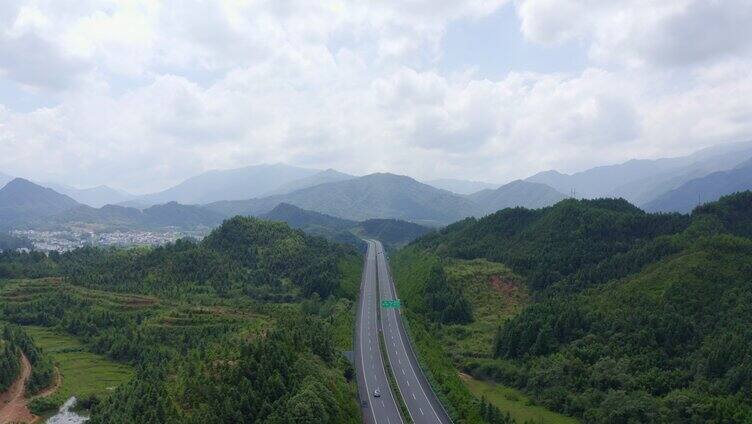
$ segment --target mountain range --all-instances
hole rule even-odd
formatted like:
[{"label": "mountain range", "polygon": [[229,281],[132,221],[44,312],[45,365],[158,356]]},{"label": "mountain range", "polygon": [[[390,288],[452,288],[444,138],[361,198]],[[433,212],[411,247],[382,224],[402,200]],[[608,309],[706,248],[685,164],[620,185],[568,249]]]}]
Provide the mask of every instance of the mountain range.
[{"label": "mountain range", "polygon": [[375,218],[394,218],[432,225],[442,225],[477,213],[476,205],[462,196],[421,183],[409,177],[383,173],[378,173],[348,180],[317,185],[287,194],[233,202],[227,201],[206,205],[211,209],[226,215],[259,215],[269,211],[280,203],[288,203],[304,209],[351,220],[360,221]]},{"label": "mountain range", "polygon": [[248,199],[264,195],[294,181],[314,176],[321,171],[280,164],[263,164],[228,170],[213,170],[190,178],[175,186],[160,192],[136,197],[123,205],[142,207],[174,201],[185,204],[203,204],[220,201]]},{"label": "mountain range", "polygon": [[[574,193],[578,198],[621,197],[639,206],[644,206],[661,195],[691,180],[703,177],[712,173],[731,169],[752,157],[752,142],[723,144],[700,150],[687,156],[650,160],[632,160],[616,165],[600,166],[572,174],[564,174],[554,170],[542,172],[529,177],[527,181],[546,184],[563,193]],[[708,201],[719,199],[716,197]]]},{"label": "mountain range", "polygon": [[362,221],[370,219],[398,219],[429,226],[442,226],[469,216],[481,216],[504,207],[522,206],[534,208],[551,205],[566,197],[545,185],[521,181],[516,181],[493,190],[487,189],[473,195],[463,196],[422,183],[406,176],[384,173],[376,173],[343,181],[322,184],[286,194],[239,201],[228,201],[212,203],[205,207],[225,215],[262,215],[281,203],[287,203],[308,210],[355,221]]},{"label": "mountain range", "polygon": [[16,178],[5,185],[0,191],[0,228],[53,228],[64,225],[82,225],[115,229],[142,229],[173,228],[192,229],[200,227],[214,227],[223,221],[224,216],[198,206],[190,205],[182,205],[175,202],[155,206],[142,210],[127,207],[111,205],[95,208],[77,202],[71,197],[21,178]]},{"label": "mountain range", "polygon": [[[354,177],[331,170],[327,170],[295,181],[302,188],[289,193],[244,200],[214,202],[206,205],[186,205],[174,201],[142,208],[119,205],[107,205],[97,208],[77,202],[74,198],[20,178],[8,183],[0,192],[4,200],[0,204],[4,227],[47,228],[69,225],[89,225],[102,229],[155,228],[174,227],[179,228],[210,227],[218,224],[225,218],[237,215],[261,216],[283,204],[294,205],[298,208],[353,222],[360,222],[377,219],[386,221],[372,224],[369,231],[359,231],[360,235],[376,234],[375,229],[381,226],[392,229],[382,234],[393,232],[394,223],[388,220],[393,219],[431,226],[441,226],[469,216],[481,216],[503,206],[537,207],[550,205],[562,199],[562,195],[543,185],[518,180],[495,190],[485,190],[475,196],[462,196],[421,183],[409,177],[390,174],[373,174],[361,177]],[[398,227],[412,234],[422,234],[422,229]],[[310,187],[305,186],[328,180],[335,180]],[[334,227],[331,222],[326,225],[328,233]],[[349,232],[355,227],[348,222],[346,226]],[[395,234],[395,244],[401,236]]]},{"label": "mountain range", "polygon": [[[749,167],[752,155],[752,143],[735,143],[708,148],[683,157],[651,160],[632,160],[621,164],[597,167],[570,175],[551,170],[495,188],[486,188],[467,194],[471,189],[492,186],[486,183],[448,179],[431,181],[434,185],[452,188],[454,192],[423,183],[407,176],[384,173],[377,173],[358,177],[330,169],[322,171],[279,164],[253,166],[223,171],[211,171],[186,180],[170,189],[144,196],[134,196],[105,186],[83,189],[48,183],[40,185],[21,179],[10,181],[0,192],[0,218],[4,227],[23,225],[59,225],[74,222],[122,227],[211,226],[233,215],[264,215],[283,203],[305,210],[355,222],[377,219],[395,219],[432,227],[443,226],[470,216],[480,217],[508,207],[540,208],[552,205],[567,197],[563,193],[577,192],[575,197],[621,197],[649,211],[688,212],[700,202],[713,201],[724,195],[750,187]],[[0,182],[10,177],[0,173]]]},{"label": "mountain range", "polygon": [[700,178],[693,179],[661,195],[644,205],[644,209],[648,211],[674,212],[689,213],[699,204],[715,201],[724,195],[747,190],[752,190],[752,160],[749,160],[731,170],[715,172]]}]

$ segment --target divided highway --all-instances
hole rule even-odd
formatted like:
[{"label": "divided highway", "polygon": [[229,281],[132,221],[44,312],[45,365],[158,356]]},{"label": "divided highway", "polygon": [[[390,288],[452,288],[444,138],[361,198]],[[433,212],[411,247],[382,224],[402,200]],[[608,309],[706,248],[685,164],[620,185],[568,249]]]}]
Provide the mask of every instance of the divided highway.
[{"label": "divided highway", "polygon": [[[403,422],[397,403],[396,394],[391,392],[384,367],[379,339],[379,330],[383,333],[387,358],[409,414],[409,418],[416,424],[450,424],[451,422],[421,371],[418,364],[401,321],[400,314],[397,309],[382,309],[379,315],[380,300],[389,300],[397,298],[393,281],[390,275],[382,243],[374,240],[367,240],[368,248],[361,287],[357,324],[355,358],[361,403],[365,422],[374,424]],[[381,395],[375,398],[374,392],[378,387]],[[377,281],[379,293],[376,292]]]},{"label": "divided highway", "polygon": [[[368,248],[361,285],[356,328],[355,353],[355,364],[357,371],[358,390],[363,411],[364,422],[372,424],[398,424],[403,422],[393,393],[391,392],[382,358],[379,336],[378,308],[379,296],[377,292],[376,251],[374,242],[368,242]],[[373,395],[377,389],[380,393],[379,398]]]}]

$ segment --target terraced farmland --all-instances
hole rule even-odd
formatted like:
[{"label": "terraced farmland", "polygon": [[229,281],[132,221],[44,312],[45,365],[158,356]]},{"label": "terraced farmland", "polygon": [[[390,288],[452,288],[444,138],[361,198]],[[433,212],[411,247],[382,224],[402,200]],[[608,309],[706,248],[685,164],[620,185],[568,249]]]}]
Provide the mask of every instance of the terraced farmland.
[{"label": "terraced farmland", "polygon": [[222,337],[227,337],[248,340],[266,332],[274,320],[270,316],[252,311],[250,305],[241,306],[225,304],[217,298],[212,305],[197,305],[150,296],[118,293],[85,288],[66,283],[57,278],[0,281],[0,320],[23,325],[36,343],[51,356],[61,377],[60,386],[32,404],[38,413],[55,408],[71,396],[80,398],[105,397],[133,376],[133,365],[143,361],[139,347],[144,344],[161,346],[167,351],[184,352],[197,346],[207,346]]}]

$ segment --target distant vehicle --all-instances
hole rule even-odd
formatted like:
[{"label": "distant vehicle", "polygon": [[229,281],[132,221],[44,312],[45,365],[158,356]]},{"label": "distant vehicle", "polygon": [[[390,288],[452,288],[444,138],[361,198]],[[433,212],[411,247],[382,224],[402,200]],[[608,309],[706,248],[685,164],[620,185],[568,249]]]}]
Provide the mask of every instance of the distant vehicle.
[{"label": "distant vehicle", "polygon": [[375,389],[374,393],[374,397],[380,397],[381,395],[380,391],[379,389]]}]

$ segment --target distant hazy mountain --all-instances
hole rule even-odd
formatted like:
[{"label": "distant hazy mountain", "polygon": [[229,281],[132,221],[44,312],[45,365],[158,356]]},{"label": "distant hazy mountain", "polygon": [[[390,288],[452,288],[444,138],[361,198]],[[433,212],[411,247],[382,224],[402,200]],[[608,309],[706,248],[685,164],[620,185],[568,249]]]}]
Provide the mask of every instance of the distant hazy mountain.
[{"label": "distant hazy mountain", "polygon": [[310,176],[299,179],[283,184],[266,194],[264,195],[277,195],[290,193],[302,189],[315,186],[320,184],[343,181],[355,178],[355,176],[339,172],[333,169],[328,169]]},{"label": "distant hazy mountain", "polygon": [[632,160],[618,165],[600,166],[570,175],[561,173],[553,170],[539,173],[527,178],[526,181],[545,184],[560,192],[569,194],[574,190],[577,197],[584,198],[609,197],[614,190],[625,183],[655,175],[679,167],[677,163],[662,159],[657,161],[651,160]]},{"label": "distant hazy mountain", "polygon": [[701,150],[687,156],[652,160],[631,160],[618,165],[600,166],[570,175],[552,171],[545,171],[529,177],[527,181],[542,183],[550,186],[562,193],[568,194],[575,189],[577,197],[623,197],[637,204],[641,204],[691,179],[716,171],[730,169],[752,156],[752,142],[720,145]]},{"label": "distant hazy mountain", "polygon": [[83,205],[60,213],[48,218],[47,225],[80,224],[95,226],[101,229],[164,229],[168,228],[189,229],[214,227],[222,222],[225,216],[198,206],[177,204],[176,201],[161,205],[157,205],[141,210],[134,208],[112,205],[107,205],[98,209]]},{"label": "distant hazy mountain", "polygon": [[70,197],[24,179],[16,178],[0,189],[0,225],[4,228],[18,227],[39,228],[53,228],[59,225],[76,223],[97,226],[102,229],[147,229],[172,227],[185,229],[216,226],[222,222],[224,216],[215,212],[198,206],[182,205],[173,202],[148,208],[143,211],[133,208],[110,205],[97,209],[77,202]]},{"label": "distant hazy mountain", "polygon": [[661,211],[666,212],[689,212],[700,203],[712,202],[718,200],[721,196],[741,191],[752,189],[752,160],[750,160],[731,170],[717,172],[689,181],[649,202],[643,206],[645,210],[651,212]]},{"label": "distant hazy mountain", "polygon": [[288,203],[306,209],[346,219],[361,221],[376,218],[393,218],[433,225],[446,224],[477,213],[479,208],[471,201],[448,191],[437,189],[408,177],[391,174],[378,173],[339,182],[322,184],[293,192],[288,194],[235,202],[217,202],[206,206],[211,209],[229,216],[237,214],[259,215],[269,211],[281,203]]},{"label": "distant hazy mountain", "polygon": [[185,204],[200,204],[226,200],[239,200],[257,197],[269,192],[283,185],[302,178],[309,177],[319,172],[318,170],[301,168],[280,164],[267,165],[265,164],[229,170],[220,170],[210,171],[188,179],[177,185],[161,192],[137,197],[126,204],[131,205],[146,205],[161,204],[173,201]]},{"label": "distant hazy mountain", "polygon": [[500,187],[494,190],[486,189],[470,195],[467,197],[476,203],[485,214],[492,213],[502,209],[519,206],[531,209],[535,209],[552,205],[562,200],[567,197],[546,184],[536,183],[521,180],[517,180]]},{"label": "distant hazy mountain", "polygon": [[417,224],[400,220],[392,219],[372,219],[361,222],[354,231],[364,237],[377,239],[382,242],[390,248],[401,247],[418,238],[434,230],[433,229]]},{"label": "distant hazy mountain", "polygon": [[431,229],[414,223],[392,219],[373,219],[360,222],[338,218],[328,215],[302,209],[293,205],[282,203],[269,212],[259,216],[263,219],[285,222],[293,228],[300,229],[310,234],[321,236],[334,241],[351,244],[360,248],[364,247],[364,242],[356,234],[365,238],[374,238],[378,239],[388,246],[393,247],[401,246],[431,231]]},{"label": "distant hazy mountain", "polygon": [[427,184],[437,188],[450,191],[457,194],[467,195],[481,191],[482,190],[499,188],[499,184],[494,184],[483,182],[455,179],[436,179],[434,180],[426,181]]},{"label": "distant hazy mountain", "polygon": [[6,174],[0,173],[0,188],[3,187],[9,182],[14,178]]},{"label": "distant hazy mountain", "polygon": [[616,188],[613,193],[614,197],[622,197],[629,200],[635,204],[642,206],[661,195],[680,186],[688,181],[708,175],[714,172],[730,170],[752,157],[752,143],[735,143],[737,144],[724,145],[702,150],[688,157],[692,162],[687,165],[656,175],[630,182]]},{"label": "distant hazy mountain", "polygon": [[348,230],[358,225],[357,221],[348,220],[312,211],[305,210],[293,205],[286,203],[281,203],[269,212],[258,216],[263,219],[285,222],[293,228],[300,229],[315,227],[325,227],[336,230]]},{"label": "distant hazy mountain", "polygon": [[75,200],[65,195],[58,193],[51,189],[43,187],[21,178],[16,178],[5,185],[0,191],[0,226],[10,226],[20,222],[50,216],[80,206]]},{"label": "distant hazy mountain", "polygon": [[365,249],[365,243],[350,230],[358,226],[358,222],[343,219],[320,213],[306,210],[297,207],[286,203],[281,203],[273,209],[259,217],[263,219],[287,223],[290,227],[302,230],[309,234],[319,236],[337,242],[350,244],[361,249]]},{"label": "distant hazy mountain", "polygon": [[118,204],[132,199],[136,196],[104,185],[85,189],[79,189],[61,184],[49,183],[39,183],[40,185],[48,187],[60,193],[68,196],[80,203],[97,208],[110,204]]}]

